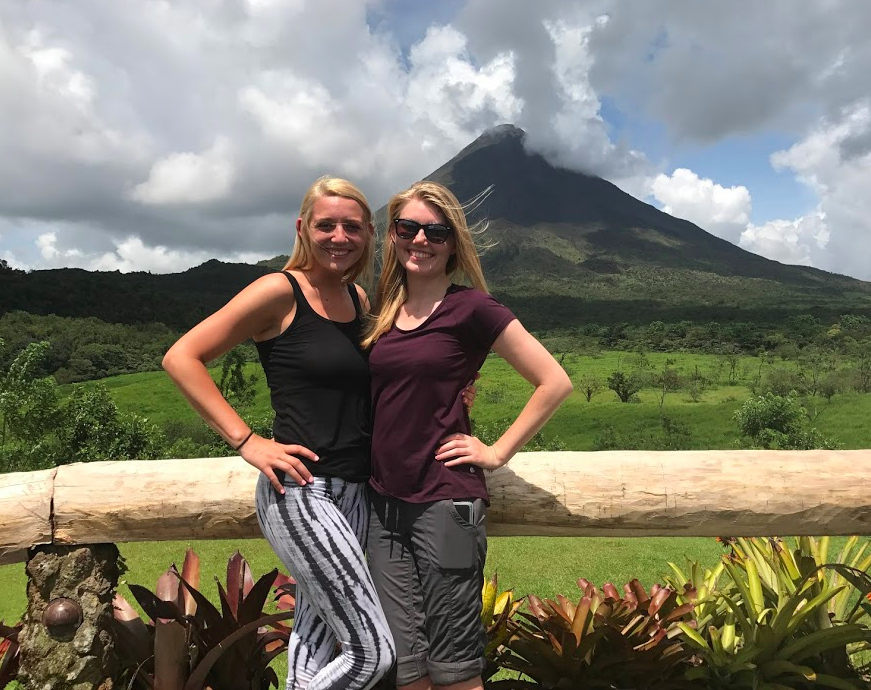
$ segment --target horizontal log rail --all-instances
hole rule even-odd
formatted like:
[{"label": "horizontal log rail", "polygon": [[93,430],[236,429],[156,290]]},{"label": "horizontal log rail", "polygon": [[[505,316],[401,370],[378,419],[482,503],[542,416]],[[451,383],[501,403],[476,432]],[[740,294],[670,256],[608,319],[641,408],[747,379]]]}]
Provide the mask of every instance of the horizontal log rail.
[{"label": "horizontal log rail", "polygon": [[[488,531],[492,535],[582,536],[871,535],[871,450],[833,451],[736,451],[672,451],[540,452],[519,454],[508,465],[487,476],[492,500]],[[181,460],[100,462],[68,465],[44,471],[0,475],[0,564],[25,560],[28,547],[45,544],[64,545],[188,539],[252,538],[260,536],[252,501],[258,472],[238,457]]]}]

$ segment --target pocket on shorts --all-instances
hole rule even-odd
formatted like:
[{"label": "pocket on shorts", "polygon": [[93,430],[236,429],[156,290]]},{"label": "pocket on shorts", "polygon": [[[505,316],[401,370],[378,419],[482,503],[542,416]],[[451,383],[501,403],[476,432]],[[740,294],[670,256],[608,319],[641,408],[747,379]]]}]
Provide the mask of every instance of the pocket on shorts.
[{"label": "pocket on shorts", "polygon": [[[435,560],[441,569],[469,569],[476,565],[478,556],[477,551],[478,532],[480,528],[476,524],[472,524],[463,519],[458,513],[452,501],[448,499],[436,503],[434,507],[436,511],[436,518],[433,522],[434,533],[433,540]],[[477,501],[475,523],[479,522]]]}]

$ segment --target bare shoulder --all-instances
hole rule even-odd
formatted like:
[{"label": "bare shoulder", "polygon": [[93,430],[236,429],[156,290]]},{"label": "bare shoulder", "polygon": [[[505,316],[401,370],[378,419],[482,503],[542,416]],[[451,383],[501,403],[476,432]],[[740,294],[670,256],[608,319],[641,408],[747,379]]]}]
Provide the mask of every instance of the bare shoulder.
[{"label": "bare shoulder", "polygon": [[272,327],[284,317],[295,305],[293,290],[286,276],[279,273],[272,273],[259,278],[244,288],[237,294],[214,316],[231,323],[244,322],[248,331],[248,335],[255,335]]},{"label": "bare shoulder", "polygon": [[363,288],[358,284],[355,283],[354,286],[355,287],[362,306],[366,312],[371,310],[370,302],[367,294]]}]

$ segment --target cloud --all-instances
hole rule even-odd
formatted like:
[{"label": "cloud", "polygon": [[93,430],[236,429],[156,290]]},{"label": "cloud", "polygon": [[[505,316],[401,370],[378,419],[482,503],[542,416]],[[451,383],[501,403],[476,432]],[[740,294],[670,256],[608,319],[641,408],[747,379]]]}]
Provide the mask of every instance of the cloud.
[{"label": "cloud", "polygon": [[590,80],[598,93],[610,95],[625,104],[627,112],[640,111],[660,122],[672,139],[710,142],[767,128],[780,128],[794,132],[801,131],[808,115],[818,115],[844,107],[857,97],[871,67],[871,52],[865,27],[871,22],[871,5],[842,0],[806,4],[799,13],[791,0],[771,0],[762,4],[747,0],[710,4],[681,0],[665,4],[606,3],[607,20],[591,37],[591,48],[596,57]]},{"label": "cloud", "polygon": [[144,182],[135,186],[130,195],[134,200],[147,204],[171,204],[198,203],[221,199],[230,191],[234,178],[234,166],[229,158],[231,154],[231,145],[228,137],[220,136],[210,148],[201,154],[187,153],[174,153],[160,159],[153,164],[148,179]]},{"label": "cloud", "polygon": [[95,271],[118,271],[122,272],[143,271],[158,273],[179,272],[214,258],[228,262],[255,263],[265,257],[249,252],[236,252],[216,256],[211,252],[200,250],[189,251],[172,249],[160,245],[154,246],[146,245],[139,237],[129,236],[117,242],[111,251],[99,252],[86,252],[77,248],[59,248],[57,232],[48,232],[38,236],[36,243],[40,253],[48,266],[58,266],[77,267]]},{"label": "cloud", "polygon": [[871,280],[871,232],[868,227],[871,216],[871,145],[871,102],[865,99],[844,108],[833,117],[820,120],[815,128],[803,139],[788,149],[775,152],[771,158],[776,169],[793,171],[819,198],[818,216],[820,227],[812,236],[818,238],[817,245],[825,248],[825,252],[813,252],[814,266]]},{"label": "cloud", "polygon": [[719,237],[737,243],[748,223],[751,210],[751,197],[747,188],[743,186],[724,187],[709,179],[702,179],[693,171],[683,168],[677,168],[671,176],[660,174],[652,181],[651,192],[666,213],[688,220]]},{"label": "cloud", "polygon": [[740,245],[746,249],[762,256],[788,264],[814,265],[813,258],[817,248],[825,247],[828,237],[825,214],[819,211],[791,221],[783,220],[774,220],[759,226],[749,224],[740,237]]}]

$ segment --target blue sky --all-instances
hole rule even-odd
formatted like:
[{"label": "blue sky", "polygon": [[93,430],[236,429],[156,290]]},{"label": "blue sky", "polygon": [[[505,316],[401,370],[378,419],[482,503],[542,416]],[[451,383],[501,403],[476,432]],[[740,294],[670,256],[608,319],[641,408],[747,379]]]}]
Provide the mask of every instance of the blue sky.
[{"label": "blue sky", "polygon": [[509,121],[527,131],[527,146],[563,166],[605,177],[630,193],[740,246],[770,258],[871,279],[871,100],[866,87],[871,51],[864,28],[871,23],[871,5],[841,0],[803,5],[800,14],[792,0],[713,2],[628,3],[611,0],[187,0],[180,2],[81,0],[74,6],[62,0],[8,0],[0,11],[0,258],[25,269],[77,266],[94,270],[179,271],[211,258],[251,261],[289,251],[295,214],[307,184],[324,172],[350,177],[380,206],[393,192],[437,168],[487,128]]}]

